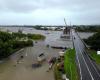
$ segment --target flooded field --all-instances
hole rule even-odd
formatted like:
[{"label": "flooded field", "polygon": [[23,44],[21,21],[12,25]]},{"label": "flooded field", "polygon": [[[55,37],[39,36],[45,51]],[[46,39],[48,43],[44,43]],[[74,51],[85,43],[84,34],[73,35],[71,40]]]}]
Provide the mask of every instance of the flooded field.
[{"label": "flooded field", "polygon": [[[0,30],[5,31],[16,32],[20,29],[22,29],[24,33],[29,33],[42,34],[46,36],[46,40],[44,41],[40,41],[37,43],[35,43],[34,47],[31,47],[25,48],[20,51],[16,53],[15,53],[8,58],[8,59],[1,63],[0,64],[0,80],[54,80],[54,74],[52,70],[50,72],[46,72],[48,69],[49,68],[48,63],[48,59],[53,56],[53,57],[57,57],[59,55],[59,51],[61,51],[61,49],[57,49],[47,48],[46,45],[49,44],[51,46],[59,46],[68,47],[72,47],[72,42],[70,41],[64,41],[60,39],[60,35],[63,33],[60,31],[48,31],[36,30],[32,28],[28,28],[12,27],[6,27],[4,28],[0,28]],[[37,56],[41,53],[43,52],[44,53],[46,57],[46,61],[43,62],[41,67],[34,69],[32,68],[32,64],[37,62]],[[90,32],[89,35],[84,33],[79,33],[79,34],[82,38],[86,38],[92,35]],[[23,54],[24,58],[20,60],[19,59]],[[18,60],[20,61],[19,62],[17,65],[17,60]]]},{"label": "flooded field", "polygon": [[[52,70],[49,72],[45,72],[48,70],[49,66],[47,61],[48,59],[49,58],[53,56],[57,57],[58,56],[58,52],[61,51],[61,50],[49,48],[46,47],[43,42],[39,42],[33,47],[29,47],[24,49],[16,54],[16,52],[14,55],[10,56],[10,58],[6,61],[5,62],[0,64],[0,80],[54,80],[54,75],[52,74],[54,74]],[[42,53],[40,52],[44,52],[44,53],[46,57],[46,61],[44,62],[43,63],[41,67],[37,68],[36,69],[32,68],[32,64],[36,62],[37,62],[37,58],[38,54]],[[24,57],[23,59],[19,60],[19,64],[17,64],[17,61],[22,54]]]},{"label": "flooded field", "polygon": [[0,29],[3,31],[16,32],[18,32],[19,29],[23,31],[23,33],[26,33],[24,34],[28,33],[41,34],[45,35],[46,36],[46,40],[44,42],[45,45],[48,44],[52,46],[57,46],[68,47],[72,47],[72,42],[70,41],[64,41],[61,39],[60,38],[60,37],[63,32],[61,31],[49,31],[37,30],[33,28],[29,28],[23,27],[25,28],[21,27],[1,27]]}]

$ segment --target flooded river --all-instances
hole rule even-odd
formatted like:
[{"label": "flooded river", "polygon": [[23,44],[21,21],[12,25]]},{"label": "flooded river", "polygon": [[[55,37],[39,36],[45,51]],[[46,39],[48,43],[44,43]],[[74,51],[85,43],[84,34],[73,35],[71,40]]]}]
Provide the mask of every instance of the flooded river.
[{"label": "flooded river", "polygon": [[33,28],[28,28],[24,27],[26,28],[20,27],[3,27],[5,28],[1,27],[1,30],[4,31],[14,32],[18,32],[19,29],[23,31],[23,33],[26,33],[24,34],[29,33],[42,34],[46,36],[46,40],[44,42],[45,45],[48,44],[52,46],[57,46],[68,47],[72,47],[72,45],[71,41],[64,41],[61,39],[60,38],[60,37],[63,32],[61,31],[49,31],[37,30]]},{"label": "flooded river", "polygon": [[[70,41],[64,41],[60,39],[60,35],[63,33],[60,31],[48,31],[36,30],[31,28],[27,28],[11,27],[7,27],[3,28],[0,28],[0,29],[4,31],[8,30],[12,32],[16,32],[20,29],[22,29],[24,33],[29,33],[42,34],[46,36],[46,40],[44,41],[40,41],[37,43],[35,43],[34,47],[31,47],[25,48],[18,52],[13,54],[14,55],[12,55],[6,60],[2,63],[0,63],[0,80],[54,80],[54,74],[52,70],[50,72],[46,72],[48,69],[48,64],[47,62],[49,58],[53,56],[57,57],[59,55],[59,51],[61,51],[61,49],[59,49],[47,48],[46,45],[48,44],[52,46],[59,46],[68,47],[72,47],[72,42]],[[42,64],[42,67],[35,69],[32,68],[32,64],[36,62],[37,60],[37,56],[41,53],[43,52],[44,53],[46,57],[46,61]],[[79,34],[82,38],[86,38],[92,35],[94,34],[88,33],[88,34],[83,33],[79,33]],[[25,57],[19,61],[19,64],[17,64],[17,60],[19,59],[22,54]]]},{"label": "flooded river", "polygon": [[[25,32],[25,34],[28,33],[41,34],[45,35],[46,36],[46,40],[44,42],[45,45],[48,44],[52,46],[57,46],[68,47],[72,47],[72,42],[70,41],[65,41],[61,39],[60,38],[60,37],[63,32],[61,31],[49,31],[37,30],[33,28],[21,27],[0,27],[0,30],[5,31],[14,32],[18,32],[18,30],[22,30],[24,34]],[[88,37],[93,35],[93,33],[88,33],[82,32],[84,33],[79,33],[80,37],[83,38],[88,38]]]}]

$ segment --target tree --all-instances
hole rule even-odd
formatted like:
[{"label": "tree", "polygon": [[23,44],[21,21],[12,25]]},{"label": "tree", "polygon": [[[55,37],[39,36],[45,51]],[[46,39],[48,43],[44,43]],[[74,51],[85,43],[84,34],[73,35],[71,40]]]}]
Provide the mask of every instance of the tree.
[{"label": "tree", "polygon": [[93,36],[92,36],[87,39],[84,40],[87,44],[91,46],[91,48],[96,50],[100,49],[100,32],[95,33]]}]

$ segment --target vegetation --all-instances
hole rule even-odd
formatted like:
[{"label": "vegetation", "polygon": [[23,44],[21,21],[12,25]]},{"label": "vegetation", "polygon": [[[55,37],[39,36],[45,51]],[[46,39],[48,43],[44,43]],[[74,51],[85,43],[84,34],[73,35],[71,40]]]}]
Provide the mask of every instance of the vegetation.
[{"label": "vegetation", "polygon": [[86,43],[87,44],[90,46],[90,49],[87,50],[89,54],[92,59],[93,60],[98,64],[100,64],[100,55],[97,55],[97,52],[95,51],[100,50],[100,32],[98,32],[96,33],[92,36],[87,39],[84,39],[84,40]]},{"label": "vegetation", "polygon": [[100,25],[83,25],[79,26],[73,26],[77,28],[75,29],[80,32],[99,32],[100,30]]},{"label": "vegetation", "polygon": [[14,33],[13,32],[12,37],[19,40],[20,39],[25,39],[23,40],[27,39],[38,40],[44,40],[45,38],[46,37],[40,34],[25,34],[18,32],[19,33]]},{"label": "vegetation", "polygon": [[92,36],[87,39],[84,39],[84,40],[87,44],[91,46],[91,49],[98,50],[100,49],[100,32],[95,33],[93,36]]},{"label": "vegetation", "polygon": [[66,73],[68,78],[70,79],[68,80],[79,80],[78,77],[79,79],[78,75],[77,68],[75,61],[75,50],[73,49],[69,49],[71,50],[67,50],[65,54],[64,67]]},{"label": "vegetation", "polygon": [[14,33],[0,32],[0,59],[6,58],[7,57],[13,53],[15,51],[20,49],[24,47],[31,46],[33,46],[33,41],[31,40],[36,40],[45,39],[45,37],[41,35],[37,34],[24,34],[19,31],[18,33]]},{"label": "vegetation", "polygon": [[89,52],[92,59],[98,64],[100,64],[100,55],[97,55],[97,52],[94,50],[88,50],[88,52]]},{"label": "vegetation", "polygon": [[34,40],[41,40],[39,39],[44,40],[45,38],[46,37],[40,34],[27,34],[27,37]]},{"label": "vegetation", "polygon": [[[47,26],[37,25],[33,27],[38,30],[47,30],[49,29],[45,27]],[[44,28],[45,29],[42,28],[43,26]]]}]

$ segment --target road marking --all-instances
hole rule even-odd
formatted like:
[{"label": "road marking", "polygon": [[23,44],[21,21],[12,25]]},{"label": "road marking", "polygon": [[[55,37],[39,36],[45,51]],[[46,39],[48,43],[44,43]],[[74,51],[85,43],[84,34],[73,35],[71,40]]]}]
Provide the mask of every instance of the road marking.
[{"label": "road marking", "polygon": [[[83,57],[83,54],[81,53],[81,55],[82,55],[83,59],[89,72],[92,79],[92,80],[94,80],[94,79],[89,69],[84,57]],[[94,67],[95,71],[96,71],[100,78],[100,74],[98,72],[96,68],[94,65],[91,61],[88,55],[86,54],[86,55],[89,58],[89,60],[92,65]],[[74,34],[75,32],[73,33],[73,36],[75,36],[75,34]],[[82,43],[82,46],[84,46],[84,44]],[[80,48],[78,43],[78,47]],[[80,50],[80,52],[83,52],[79,49]],[[79,39],[82,42],[80,38]],[[83,47],[82,50],[84,50]],[[76,36],[77,37],[77,36]],[[86,53],[86,52],[85,52]]]},{"label": "road marking", "polygon": [[[77,52],[77,49],[76,51],[76,58],[78,62],[80,73],[81,80],[82,80],[82,73],[79,60]],[[73,37],[72,35],[72,41],[73,39],[74,34],[72,32]],[[75,43],[74,44],[75,46]],[[76,50],[76,47],[75,48]]]},{"label": "road marking", "polygon": [[86,55],[89,59],[90,63],[91,63],[98,75],[100,78],[100,75],[95,67],[90,59],[84,49],[83,49],[86,54]]},{"label": "road marking", "polygon": [[25,55],[26,57],[27,55],[27,51]]},{"label": "road marking", "polygon": [[92,79],[93,80],[94,80],[94,79],[90,71],[86,62],[84,58],[81,50],[80,49],[79,45],[78,43],[79,50],[81,54],[86,66]]},{"label": "road marking", "polygon": [[[81,76],[81,80],[82,80],[82,73],[81,72],[80,62],[79,61],[78,55],[76,55],[77,60],[79,65],[79,69],[80,69],[80,76]],[[77,54],[77,53],[76,53]]]}]

